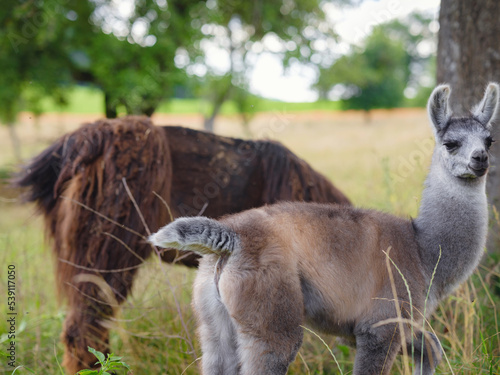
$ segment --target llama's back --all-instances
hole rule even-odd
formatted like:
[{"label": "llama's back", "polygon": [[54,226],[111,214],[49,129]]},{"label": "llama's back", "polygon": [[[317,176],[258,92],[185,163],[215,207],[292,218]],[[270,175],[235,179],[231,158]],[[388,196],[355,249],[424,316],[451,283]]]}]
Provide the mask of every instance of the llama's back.
[{"label": "llama's back", "polygon": [[[309,280],[311,288],[315,288],[322,295],[335,295],[335,299],[329,302],[336,313],[336,319],[346,320],[361,316],[374,303],[374,298],[393,299],[387,265],[390,264],[398,294],[403,300],[408,300],[405,283],[392,262],[399,268],[411,290],[419,291],[425,289],[426,279],[422,269],[420,255],[411,221],[380,212],[339,205],[288,202],[268,206],[224,218],[220,221],[236,232],[240,236],[242,249],[235,262],[240,266],[267,267],[279,261],[287,265],[289,273],[301,275],[302,280]],[[421,306],[420,293],[415,293],[414,306]]]}]

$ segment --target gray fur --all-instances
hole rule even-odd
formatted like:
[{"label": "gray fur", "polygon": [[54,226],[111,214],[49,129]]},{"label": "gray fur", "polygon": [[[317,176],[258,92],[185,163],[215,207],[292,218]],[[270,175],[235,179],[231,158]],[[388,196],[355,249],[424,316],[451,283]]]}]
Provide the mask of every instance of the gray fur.
[{"label": "gray fur", "polygon": [[481,102],[473,108],[472,113],[478,120],[481,123],[489,129],[491,128],[490,122],[494,119],[496,115],[498,98],[500,90],[497,83],[491,83],[487,86],[485,94]]},{"label": "gray fur", "polygon": [[231,319],[224,305],[221,301],[216,285],[213,282],[213,270],[205,264],[202,263],[199,270],[198,277],[205,277],[198,290],[195,290],[195,295],[193,299],[193,306],[198,316],[198,335],[205,338],[201,343],[203,355],[202,368],[202,374],[238,374],[239,368],[238,342],[237,341],[236,328]]},{"label": "gray fur", "polygon": [[448,99],[450,92],[449,86],[445,85],[438,85],[433,91],[428,102],[428,106],[427,106],[429,118],[434,126],[433,130],[438,134],[442,129],[448,122],[452,115],[449,109]]},{"label": "gray fur", "polygon": [[[450,293],[469,277],[478,264],[484,251],[487,230],[488,210],[485,189],[485,174],[481,175],[473,167],[475,162],[472,158],[480,152],[488,153],[485,141],[490,135],[489,129],[473,117],[467,118],[449,118],[436,116],[434,125],[437,131],[435,148],[429,173],[426,180],[419,215],[414,221],[417,240],[421,249],[427,273],[430,276],[438,260],[440,250],[442,254],[432,286],[431,300],[435,304]],[[495,113],[498,101],[498,85],[490,84],[486,93],[478,108],[488,107],[489,115]],[[434,112],[431,108],[436,101],[435,96],[443,97],[443,92],[450,90],[444,86],[439,86],[433,93],[429,101],[429,113]],[[458,147],[450,152],[444,144],[458,141]],[[481,166],[486,167],[488,162],[486,157]]]},{"label": "gray fur", "polygon": [[[451,89],[445,85],[437,86],[427,104],[436,143],[422,198],[419,216],[411,222],[382,213],[349,207],[294,203],[284,203],[248,211],[224,218],[223,222],[200,217],[178,219],[151,237],[149,241],[160,246],[195,251],[204,255],[194,286],[193,306],[197,314],[203,351],[202,369],[205,375],[216,374],[246,375],[263,374],[286,374],[289,364],[293,361],[302,341],[301,323],[306,322],[319,331],[341,336],[357,345],[353,375],[387,375],[403,344],[414,357],[415,366],[414,375],[432,375],[442,356],[442,349],[436,335],[416,329],[413,336],[407,326],[403,328],[406,342],[402,342],[398,325],[394,323],[379,324],[396,316],[394,288],[403,318],[409,319],[409,298],[406,288],[406,281],[411,293],[414,312],[423,312],[426,302],[426,318],[431,315],[438,303],[469,277],[477,266],[484,251],[487,228],[488,210],[485,189],[486,174],[489,166],[490,127],[498,106],[499,86],[493,83],[488,86],[484,98],[471,112],[471,116],[458,118],[450,116],[448,99]],[[405,284],[394,271],[394,283],[389,281],[382,249],[393,248],[390,255],[405,277]],[[424,318],[416,313],[415,322],[420,325]],[[431,278],[435,268],[436,272],[431,286]],[[429,301],[425,300],[430,285]]]},{"label": "gray fur", "polygon": [[224,225],[217,221],[206,217],[197,216],[199,217],[182,217],[167,225],[162,228],[157,232],[149,237],[148,241],[154,245],[165,248],[173,248],[184,251],[192,251],[201,255],[212,254],[214,253],[219,254],[226,252],[232,252],[240,248],[240,238],[232,231]]}]

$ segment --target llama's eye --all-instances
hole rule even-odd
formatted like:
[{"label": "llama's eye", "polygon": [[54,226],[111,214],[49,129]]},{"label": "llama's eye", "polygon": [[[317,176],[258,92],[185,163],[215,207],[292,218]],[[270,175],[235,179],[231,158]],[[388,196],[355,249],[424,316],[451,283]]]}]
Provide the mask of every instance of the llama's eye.
[{"label": "llama's eye", "polygon": [[448,151],[450,152],[455,150],[461,145],[457,142],[451,141],[447,142],[445,142],[443,143],[447,150]]},{"label": "llama's eye", "polygon": [[486,138],[485,143],[486,148],[488,149],[492,146],[491,145],[496,141],[490,136]]}]

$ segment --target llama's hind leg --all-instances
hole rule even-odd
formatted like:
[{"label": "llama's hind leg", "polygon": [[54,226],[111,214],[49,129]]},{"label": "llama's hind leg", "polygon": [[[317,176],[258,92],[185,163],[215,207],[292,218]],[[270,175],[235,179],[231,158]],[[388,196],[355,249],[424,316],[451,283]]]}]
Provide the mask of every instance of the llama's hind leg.
[{"label": "llama's hind leg", "polygon": [[416,340],[412,343],[408,343],[408,353],[411,353],[411,346],[413,343],[414,358],[415,368],[414,375],[430,375],[434,374],[435,369],[441,360],[443,352],[438,338],[432,332],[425,332],[425,334],[419,333]]},{"label": "llama's hind leg", "polygon": [[237,375],[239,372],[239,359],[237,351],[237,339],[234,325],[225,307],[221,301],[216,287],[213,281],[213,276],[206,272],[205,273],[202,265],[195,284],[193,304],[198,318],[198,334],[200,339],[203,354],[201,364],[202,373],[205,375]]},{"label": "llama's hind leg", "polygon": [[301,345],[303,336],[302,328],[298,326],[294,329],[287,332],[267,332],[264,337],[251,334],[245,333],[243,328],[238,327],[238,331],[239,355],[241,359],[241,375],[250,375],[254,374],[271,375],[282,375],[286,374],[289,366],[294,360]]},{"label": "llama's hind leg", "polygon": [[285,375],[290,364],[294,360],[302,342],[303,331],[300,326],[303,320],[303,304],[299,280],[293,280],[293,273],[285,272],[281,269],[267,270],[260,272],[234,275],[223,274],[220,285],[222,298],[235,324],[238,338],[238,350],[241,366],[240,371],[241,375]]}]

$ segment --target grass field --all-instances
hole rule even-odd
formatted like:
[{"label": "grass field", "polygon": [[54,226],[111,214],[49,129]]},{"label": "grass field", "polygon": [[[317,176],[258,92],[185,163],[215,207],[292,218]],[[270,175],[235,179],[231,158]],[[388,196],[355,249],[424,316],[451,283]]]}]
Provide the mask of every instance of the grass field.
[{"label": "grass field", "polygon": [[[44,113],[50,113],[59,112],[64,113],[85,114],[104,113],[104,96],[102,92],[95,88],[84,86],[75,86],[69,90],[67,97],[68,104],[64,106],[57,105],[54,101],[49,98],[42,100],[41,107]],[[326,101],[298,103],[285,103],[278,101],[254,97],[251,111],[266,112],[278,110],[294,111],[323,110],[339,110],[341,105],[337,102]],[[204,113],[208,110],[207,104],[201,99],[180,99],[174,98],[162,102],[157,109],[157,113],[183,114]],[[225,115],[230,115],[239,113],[233,101],[228,101],[221,107],[221,113]],[[118,110],[124,113],[125,109],[119,106]]]},{"label": "grass field", "polygon": [[[285,108],[276,108],[269,113],[256,115],[249,128],[252,137],[278,139],[328,177],[358,206],[378,209],[405,217],[417,215],[421,191],[432,149],[431,133],[424,110],[375,111],[371,123],[366,124],[362,113],[321,111],[303,112],[289,111]],[[62,358],[63,348],[58,339],[65,313],[64,304],[58,304],[53,273],[54,260],[44,239],[41,220],[33,214],[33,208],[11,200],[16,193],[3,188],[0,193],[0,295],[6,296],[7,267],[10,263],[16,266],[17,340],[17,364],[30,368],[33,372],[21,367],[15,374],[63,374],[58,365]],[[179,266],[162,265],[152,258],[140,271],[135,289],[112,326],[111,342],[114,353],[123,356],[135,374],[199,374],[195,362],[201,353],[195,334],[195,324],[190,306],[191,288],[194,272]],[[498,257],[486,256],[481,267],[456,293],[441,304],[431,323],[445,350],[447,357],[438,368],[439,374],[500,374],[499,284],[500,266]],[[290,370],[289,374],[351,374],[355,350],[338,344],[334,337],[322,336],[326,346],[312,333],[305,332],[304,344]],[[27,157],[46,147],[56,136],[77,126],[80,121],[89,121],[100,116],[88,115],[52,115],[43,117],[37,128],[27,114],[22,117],[19,132],[23,145],[23,155]],[[231,136],[245,136],[236,115],[219,118],[216,127],[218,133]],[[155,123],[187,125],[200,128],[200,116],[158,114]],[[13,164],[8,136],[4,128],[0,128],[0,170],[13,170]],[[7,351],[6,329],[6,297],[2,297],[0,303],[3,316],[0,322],[0,352]],[[0,373],[13,374],[5,358],[1,358]],[[405,373],[403,363],[399,359],[391,374]],[[329,350],[333,352],[340,366],[340,371]],[[492,223],[493,230],[498,230],[498,223]]]}]

